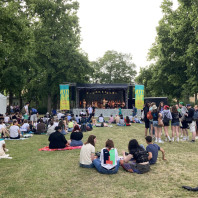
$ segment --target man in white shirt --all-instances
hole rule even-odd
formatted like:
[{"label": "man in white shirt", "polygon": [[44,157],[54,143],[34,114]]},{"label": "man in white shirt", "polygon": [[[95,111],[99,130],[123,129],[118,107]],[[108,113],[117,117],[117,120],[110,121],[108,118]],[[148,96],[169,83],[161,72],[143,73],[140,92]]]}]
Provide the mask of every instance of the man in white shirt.
[{"label": "man in white shirt", "polygon": [[57,114],[58,120],[60,120],[63,115],[64,117],[64,114],[60,112]]},{"label": "man in white shirt", "polygon": [[14,125],[10,127],[10,139],[20,139],[20,130],[18,126],[18,121],[14,121],[13,124]]}]

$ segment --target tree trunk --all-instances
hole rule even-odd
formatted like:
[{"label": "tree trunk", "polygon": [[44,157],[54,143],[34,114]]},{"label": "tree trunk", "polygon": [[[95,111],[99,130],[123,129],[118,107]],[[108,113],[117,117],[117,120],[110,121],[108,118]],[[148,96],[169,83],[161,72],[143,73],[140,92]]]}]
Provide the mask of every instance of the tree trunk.
[{"label": "tree trunk", "polygon": [[51,97],[51,93],[49,93],[48,96],[48,103],[47,110],[51,115],[51,104],[52,102]]},{"label": "tree trunk", "polygon": [[197,93],[195,93],[195,104],[197,104]]},{"label": "tree trunk", "polygon": [[13,102],[13,92],[10,91],[9,94],[9,106],[11,106]]}]

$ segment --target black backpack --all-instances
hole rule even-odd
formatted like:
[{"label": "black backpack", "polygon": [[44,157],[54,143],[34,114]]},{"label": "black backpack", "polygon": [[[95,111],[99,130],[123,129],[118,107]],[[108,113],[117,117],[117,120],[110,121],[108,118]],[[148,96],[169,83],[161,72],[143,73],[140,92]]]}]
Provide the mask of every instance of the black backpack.
[{"label": "black backpack", "polygon": [[149,162],[148,161],[148,152],[146,150],[142,149],[141,149],[139,150],[138,150],[133,153],[134,157],[135,158],[137,163]]},{"label": "black backpack", "polygon": [[165,123],[169,123],[169,119],[170,120],[167,116],[167,113],[164,114],[163,122]]}]

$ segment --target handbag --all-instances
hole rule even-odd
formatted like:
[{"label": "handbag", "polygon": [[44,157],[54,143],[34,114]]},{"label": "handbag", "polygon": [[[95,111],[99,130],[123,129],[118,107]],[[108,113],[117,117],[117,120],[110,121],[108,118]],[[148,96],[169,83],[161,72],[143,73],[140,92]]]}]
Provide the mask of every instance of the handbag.
[{"label": "handbag", "polygon": [[163,115],[159,114],[158,121],[158,126],[159,126],[163,127],[164,125],[162,118],[162,116]]}]

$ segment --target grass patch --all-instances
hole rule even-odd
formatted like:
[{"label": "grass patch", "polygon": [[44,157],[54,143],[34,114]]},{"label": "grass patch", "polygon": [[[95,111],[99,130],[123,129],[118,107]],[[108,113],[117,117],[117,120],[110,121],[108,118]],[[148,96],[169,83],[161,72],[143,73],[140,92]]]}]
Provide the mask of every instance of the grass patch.
[{"label": "grass patch", "polygon": [[[1,183],[0,188],[0,197],[19,198],[25,197],[26,198],[33,197],[37,198],[56,197],[60,198],[71,197],[89,198],[101,197],[105,198],[126,197],[135,197],[139,198],[143,197],[152,198],[168,197],[172,198],[179,197],[197,197],[197,193],[189,192],[182,189],[181,185],[198,186],[197,167],[198,162],[197,153],[198,146],[197,142],[193,144],[188,142],[181,142],[165,143],[161,145],[165,149],[167,161],[163,161],[161,157],[161,153],[159,153],[157,164],[152,166],[150,172],[142,175],[126,173],[120,166],[118,174],[112,175],[104,175],[100,174],[94,169],[84,169],[79,167],[79,156],[80,150],[62,151],[56,151],[52,152],[44,151],[38,151],[39,148],[48,145],[48,137],[45,135],[35,135],[31,138],[23,141],[6,141],[6,145],[9,150],[9,154],[14,158],[12,160],[6,159],[0,159],[0,166]],[[134,124],[130,127],[119,127],[115,126],[112,128],[96,128],[91,132],[84,133],[84,137],[83,141],[85,142],[91,133],[97,136],[96,151],[100,151],[104,146],[106,140],[110,138],[114,141],[114,145],[118,150],[119,156],[124,149],[126,152],[129,140],[134,138],[138,140],[140,144],[146,145],[144,138],[144,125],[138,124]],[[69,135],[66,135],[66,139],[69,139]]]}]

